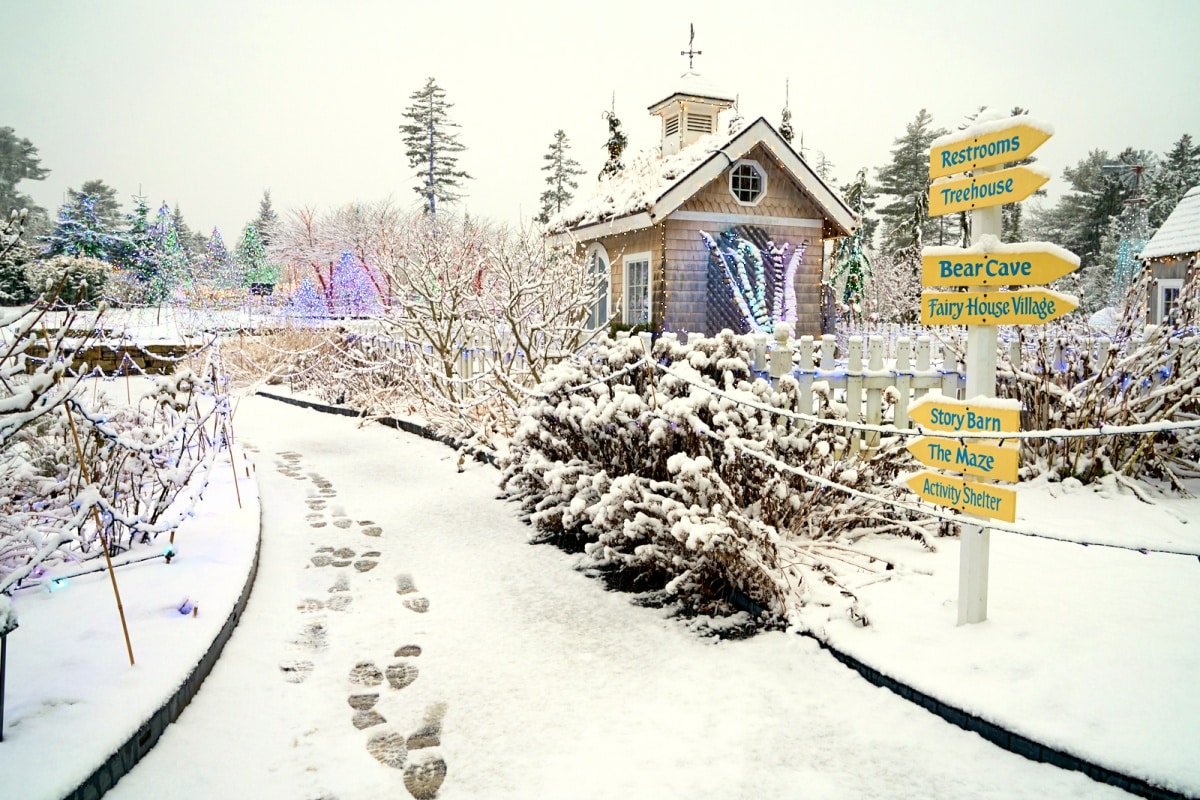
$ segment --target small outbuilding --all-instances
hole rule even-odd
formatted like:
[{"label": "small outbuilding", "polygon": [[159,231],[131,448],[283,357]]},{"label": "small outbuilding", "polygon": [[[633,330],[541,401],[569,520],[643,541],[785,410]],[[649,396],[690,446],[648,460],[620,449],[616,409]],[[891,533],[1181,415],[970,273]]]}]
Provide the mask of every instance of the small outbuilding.
[{"label": "small outbuilding", "polygon": [[590,318],[594,327],[614,321],[627,326],[642,325],[659,332],[677,331],[713,334],[726,327],[739,332],[770,332],[779,321],[791,324],[794,334],[821,334],[822,274],[825,242],[852,234],[861,221],[838,195],[763,117],[721,133],[720,113],[734,108],[735,100],[690,70],[679,79],[676,90],[649,106],[650,113],[661,118],[661,143],[657,149],[634,156],[617,175],[601,178],[591,194],[583,196],[549,223],[555,241],[575,243],[599,279],[602,291]]},{"label": "small outbuilding", "polygon": [[1200,186],[1195,186],[1187,192],[1139,254],[1146,268],[1151,270],[1150,295],[1148,299],[1148,322],[1158,324],[1170,320],[1186,283],[1195,280],[1197,258],[1200,254]]}]

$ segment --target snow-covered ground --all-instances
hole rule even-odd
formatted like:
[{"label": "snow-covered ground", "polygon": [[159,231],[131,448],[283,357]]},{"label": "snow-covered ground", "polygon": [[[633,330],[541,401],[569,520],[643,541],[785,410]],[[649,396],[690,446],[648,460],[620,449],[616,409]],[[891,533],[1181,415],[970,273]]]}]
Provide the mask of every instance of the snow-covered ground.
[{"label": "snow-covered ground", "polygon": [[[572,570],[576,559],[550,547],[530,547],[514,506],[497,499],[496,471],[467,462],[442,445],[384,428],[249,397],[238,405],[235,428],[257,466],[263,525],[260,573],[243,620],[201,692],[146,759],[109,794],[113,797],[374,798],[433,786],[445,764],[441,798],[948,797],[1120,797],[1121,791],[1001,750],[862,680],[805,637],[779,632],[727,643],[708,639]],[[958,544],[946,539],[932,555],[902,540],[875,545],[901,565],[892,579],[860,589],[872,627],[830,619],[824,632],[836,646],[916,687],[1062,749],[1200,796],[1200,694],[1193,685],[1200,663],[1200,584],[1196,559],[1085,547],[994,533],[990,618],[979,626],[954,626]],[[18,599],[21,627],[11,635],[5,739],[0,745],[0,798],[56,797],[65,783],[27,784],[40,772],[87,772],[107,754],[88,744],[102,729],[136,729],[134,700],[164,692],[156,676],[159,654],[178,654],[210,615],[207,597],[195,619],[173,610],[184,595],[241,584],[247,559],[231,546],[203,556],[183,546],[172,566],[131,567],[119,572],[139,663],[129,669],[107,583],[77,581],[63,591]],[[1017,522],[1036,518],[1080,539],[1197,543],[1200,501],[1163,498],[1150,507],[1126,492],[1037,483],[1021,486]],[[207,531],[221,530],[234,511],[229,490],[217,482],[196,523]],[[152,577],[157,589],[133,588],[139,574]]]}]

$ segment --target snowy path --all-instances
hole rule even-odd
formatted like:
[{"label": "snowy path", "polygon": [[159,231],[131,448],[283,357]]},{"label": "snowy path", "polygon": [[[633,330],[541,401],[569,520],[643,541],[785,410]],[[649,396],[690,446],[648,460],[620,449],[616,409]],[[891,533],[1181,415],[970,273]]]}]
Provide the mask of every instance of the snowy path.
[{"label": "snowy path", "polygon": [[109,797],[364,798],[428,794],[446,772],[438,798],[753,798],[1124,797],[1119,790],[1009,754],[863,681],[802,637],[769,633],[744,642],[709,642],[572,570],[573,558],[554,549],[524,544],[529,530],[515,519],[515,507],[496,500],[496,471],[474,463],[457,473],[457,454],[431,441],[258,398],[245,399],[236,414],[237,433],[256,453],[264,522],[260,575],[242,622],[197,698],[152,752]]}]

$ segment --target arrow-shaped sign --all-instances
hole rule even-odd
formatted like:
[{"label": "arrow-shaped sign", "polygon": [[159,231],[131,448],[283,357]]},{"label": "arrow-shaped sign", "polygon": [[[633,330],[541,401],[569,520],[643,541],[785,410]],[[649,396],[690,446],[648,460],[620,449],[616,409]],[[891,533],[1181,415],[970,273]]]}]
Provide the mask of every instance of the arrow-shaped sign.
[{"label": "arrow-shaped sign", "polygon": [[1018,481],[1019,455],[1019,446],[1015,444],[1002,446],[977,440],[956,440],[933,437],[920,437],[909,443],[906,448],[911,453],[923,464],[933,468],[998,480],[1013,482]]},{"label": "arrow-shaped sign", "polygon": [[1004,120],[1007,126],[1002,129],[979,133],[979,127],[992,127],[998,123],[992,122],[934,140],[930,153],[930,179],[1018,161],[1025,159],[1049,139],[1053,131],[1023,115]]},{"label": "arrow-shaped sign", "polygon": [[976,432],[991,433],[1016,432],[1020,430],[1021,401],[983,397],[966,400],[960,400],[940,395],[928,394],[913,402],[909,409],[909,418],[924,429],[957,432]]},{"label": "arrow-shaped sign", "polygon": [[923,291],[921,297],[921,323],[925,325],[1025,325],[1042,324],[1066,315],[1078,307],[1078,298],[1049,290],[1036,289],[1004,292],[947,292]]},{"label": "arrow-shaped sign", "polygon": [[989,236],[972,248],[942,247],[927,247],[922,249],[922,285],[927,287],[944,286],[986,286],[1045,285],[1075,271],[1080,263],[1079,258],[1063,248],[1048,242],[1033,242],[1002,244],[994,237]]},{"label": "arrow-shaped sign", "polygon": [[964,211],[1021,201],[1028,197],[1049,180],[1048,175],[1024,166],[1018,166],[981,175],[933,183],[929,189],[929,216],[933,217]]},{"label": "arrow-shaped sign", "polygon": [[925,501],[981,517],[1000,519],[1011,523],[1015,521],[1016,491],[985,483],[969,482],[961,478],[941,474],[930,471],[922,471],[906,480],[906,484]]}]

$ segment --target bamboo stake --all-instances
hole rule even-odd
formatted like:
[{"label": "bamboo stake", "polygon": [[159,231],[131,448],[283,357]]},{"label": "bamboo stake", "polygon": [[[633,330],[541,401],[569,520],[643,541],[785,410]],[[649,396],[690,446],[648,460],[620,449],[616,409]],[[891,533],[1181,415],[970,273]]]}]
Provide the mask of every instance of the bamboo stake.
[{"label": "bamboo stake", "polygon": [[235,461],[233,442],[230,427],[227,421],[223,421],[223,426],[226,438],[227,447],[230,457],[231,467],[235,484],[235,491],[239,509],[243,508],[240,494],[240,490]]},{"label": "bamboo stake", "polygon": [[131,398],[129,368],[130,358],[128,352],[124,352],[123,355],[121,368],[125,378],[125,382],[127,393],[127,404],[132,406]]},{"label": "bamboo stake", "polygon": [[[92,504],[91,509],[94,523],[100,539],[116,602],[129,658],[130,666],[134,665],[135,661],[126,619],[111,559],[108,540],[104,532],[97,508]],[[84,453],[69,405],[64,403],[63,407],[66,413],[70,429],[79,460],[81,472],[86,483],[91,483],[91,477],[86,462]],[[45,326],[43,325],[42,332],[49,356],[51,345]],[[56,383],[61,386],[61,377],[56,373]]]}]

